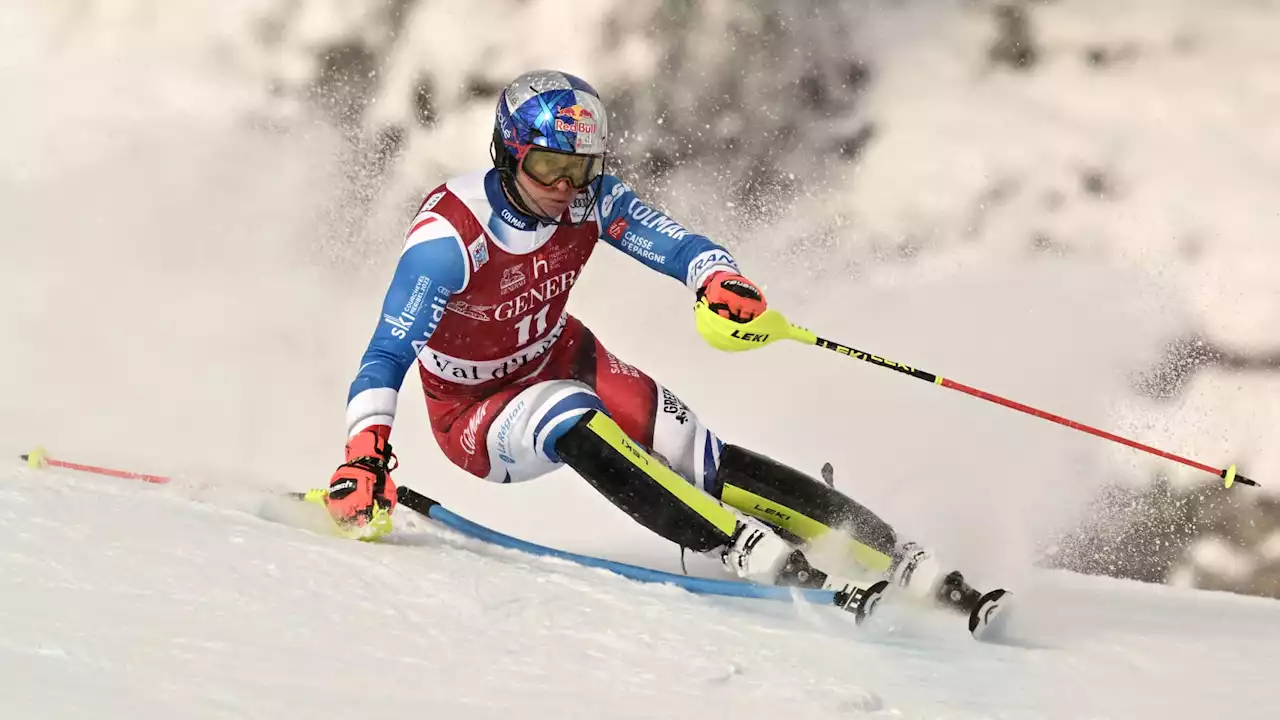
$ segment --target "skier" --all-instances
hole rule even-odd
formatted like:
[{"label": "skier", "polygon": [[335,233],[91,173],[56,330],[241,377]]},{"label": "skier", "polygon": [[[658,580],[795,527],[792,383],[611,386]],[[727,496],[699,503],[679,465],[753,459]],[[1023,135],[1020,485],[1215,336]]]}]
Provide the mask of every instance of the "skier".
[{"label": "skier", "polygon": [[[900,543],[890,525],[836,489],[751,450],[721,441],[673,392],[609,352],[588,328],[565,311],[565,302],[599,240],[653,269],[683,282],[698,298],[699,309],[744,324],[768,307],[759,287],[742,275],[730,252],[647,204],[617,177],[604,173],[609,121],[599,94],[580,77],[543,69],[516,77],[499,95],[491,151],[493,167],[451,180],[429,192],[412,222],[378,322],[348,396],[346,461],[332,476],[325,505],[338,524],[374,536],[387,532],[396,501],[390,433],[402,380],[417,359],[435,441],[454,464],[478,477],[498,483],[525,482],[566,464],[639,523],[684,548],[718,557],[740,578],[763,583],[834,589],[838,603],[852,608],[890,583],[968,613],[980,598],[958,572],[945,573],[932,554],[916,543]],[[833,531],[848,539],[849,554],[873,579],[848,579],[816,569],[805,556],[805,544]]]}]

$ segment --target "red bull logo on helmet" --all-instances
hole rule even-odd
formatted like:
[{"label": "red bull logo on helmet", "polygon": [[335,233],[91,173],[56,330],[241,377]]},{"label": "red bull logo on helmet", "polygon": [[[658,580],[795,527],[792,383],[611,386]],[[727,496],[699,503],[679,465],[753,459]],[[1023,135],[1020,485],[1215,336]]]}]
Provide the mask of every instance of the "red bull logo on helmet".
[{"label": "red bull logo on helmet", "polygon": [[594,115],[589,109],[580,104],[560,108],[557,114],[555,122],[555,130],[563,132],[588,133],[595,132],[597,127]]}]

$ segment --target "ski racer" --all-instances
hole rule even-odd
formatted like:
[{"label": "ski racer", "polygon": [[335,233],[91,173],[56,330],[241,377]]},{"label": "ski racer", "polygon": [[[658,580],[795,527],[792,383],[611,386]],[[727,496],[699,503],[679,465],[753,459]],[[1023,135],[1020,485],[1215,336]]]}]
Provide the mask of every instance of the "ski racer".
[{"label": "ski racer", "polygon": [[387,532],[397,499],[389,437],[404,376],[417,360],[433,433],[441,450],[457,467],[493,483],[529,482],[565,464],[643,526],[684,548],[718,557],[738,577],[762,583],[834,589],[852,602],[871,584],[822,572],[805,557],[805,544],[834,530],[847,537],[849,556],[876,581],[887,580],[915,594],[968,612],[980,597],[957,572],[945,573],[929,552],[916,543],[900,542],[887,522],[834,488],[751,450],[721,440],[675,393],[608,351],[594,333],[564,309],[570,293],[599,241],[682,283],[698,297],[699,310],[746,323],[768,307],[761,289],[741,273],[732,253],[646,203],[618,178],[604,172],[608,135],[606,107],[590,84],[568,73],[543,70],[522,74],[499,94],[491,151],[493,167],[450,180],[429,192],[412,221],[377,324],[348,395],[346,460],[332,476],[325,504],[338,524],[375,536]]}]

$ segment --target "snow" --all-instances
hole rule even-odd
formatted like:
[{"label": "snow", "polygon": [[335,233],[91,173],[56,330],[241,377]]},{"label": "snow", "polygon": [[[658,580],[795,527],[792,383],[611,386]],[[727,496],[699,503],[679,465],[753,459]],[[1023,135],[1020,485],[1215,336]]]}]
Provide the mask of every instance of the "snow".
[{"label": "snow", "polygon": [[1019,589],[1022,602],[1011,629],[1018,646],[978,644],[969,637],[961,619],[882,603],[883,613],[860,629],[838,610],[693,596],[671,587],[636,584],[602,572],[487,546],[405,519],[394,544],[361,544],[296,527],[316,508],[258,496],[22,469],[6,473],[0,492],[0,569],[7,587],[0,617],[0,662],[6,677],[0,710],[7,717],[351,717],[373,713],[386,717],[641,717],[968,718],[1266,718],[1280,700],[1280,688],[1268,680],[1280,656],[1280,605],[1269,600],[1043,572]]},{"label": "snow", "polygon": [[1274,561],[1280,558],[1280,530],[1270,534],[1260,547],[1259,552],[1264,561]]},{"label": "snow", "polygon": [[[332,0],[293,2],[37,1],[0,3],[5,112],[0,114],[0,451],[15,457],[40,441],[65,458],[178,476],[170,487],[19,468],[0,474],[0,717],[630,717],[1185,718],[1274,716],[1280,624],[1275,601],[1031,570],[1043,541],[1068,525],[1103,480],[1193,473],[946,390],[792,344],[727,358],[703,346],[693,330],[688,294],[615,253],[597,253],[570,305],[611,350],[668,384],[723,436],[812,472],[831,459],[839,486],[953,561],[981,586],[1009,585],[1021,599],[1013,646],[976,645],[956,620],[890,606],[870,628],[818,610],[709,599],[479,545],[404,518],[391,544],[365,545],[330,538],[313,516],[271,495],[324,483],[341,453],[342,401],[373,322],[399,234],[350,195],[352,151],[342,134],[270,88],[306,82],[314,51],[352,32],[365,39],[385,33],[379,9]],[[1171,401],[1137,400],[1130,379],[1160,360],[1162,343],[1195,330],[1240,352],[1275,348],[1279,165],[1275,2],[1174,0],[1034,4],[1044,62],[1027,75],[980,65],[991,30],[986,2],[863,4],[854,40],[874,68],[862,111],[876,122],[876,137],[847,179],[814,186],[777,225],[724,235],[778,308],[824,336],[1216,465],[1238,460],[1244,473],[1276,488],[1280,388],[1270,374],[1204,369]],[[600,59],[608,32],[580,45],[500,49],[489,24],[438,3],[418,3],[389,57],[373,121],[403,116],[417,68],[432,67],[445,117],[405,150],[413,188],[484,161],[492,99],[472,99],[462,85],[552,63],[588,75],[658,82],[660,40],[631,27],[621,55]],[[415,381],[408,383],[397,426],[398,479],[471,518],[532,541],[671,571],[681,558],[566,472],[518,487],[482,486],[449,466],[432,444]],[[568,12],[560,3],[490,0],[481,11],[516,28],[565,10],[584,28],[603,21],[607,2]],[[1094,43],[1140,51],[1107,72],[1087,68],[1081,54]],[[673,211],[703,204],[716,168],[693,168]],[[1104,201],[1079,190],[1081,171],[1104,169],[1117,191]],[[816,226],[836,233],[820,268],[807,242]],[[727,29],[734,5],[717,1],[698,22]],[[656,4],[626,3],[624,18],[649,18]],[[707,63],[739,51],[706,45]],[[715,573],[714,562],[690,558],[692,572]]]},{"label": "snow", "polygon": [[1188,551],[1189,559],[1193,564],[1214,569],[1215,571],[1235,580],[1244,580],[1253,572],[1255,563],[1238,548],[1233,547],[1220,538],[1209,537],[1198,540]]}]

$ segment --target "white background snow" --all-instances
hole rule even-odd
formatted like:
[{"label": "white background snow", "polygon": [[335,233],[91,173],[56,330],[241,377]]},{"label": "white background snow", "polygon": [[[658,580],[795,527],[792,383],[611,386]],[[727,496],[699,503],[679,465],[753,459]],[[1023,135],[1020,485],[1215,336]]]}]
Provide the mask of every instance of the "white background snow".
[{"label": "white background snow", "polygon": [[[308,531],[312,516],[267,499],[272,491],[322,485],[341,456],[343,401],[395,256],[397,227],[374,253],[344,248],[361,263],[333,262],[322,251],[343,177],[341,137],[328,125],[282,109],[264,79],[291,76],[304,49],[361,17],[364,3],[306,2],[273,57],[247,39],[273,3],[19,0],[0,7],[0,398],[0,450],[14,457],[39,442],[68,458],[177,476],[170,487],[19,468],[0,474],[0,715],[7,717],[335,717],[339,716],[550,717],[1273,718],[1280,606],[1270,601],[1031,570],[1050,531],[1067,525],[1101,482],[1178,469],[994,406],[796,345],[730,358],[703,346],[693,330],[687,292],[612,252],[598,252],[570,304],[613,351],[673,387],[720,435],[811,471],[832,460],[840,486],[952,559],[982,585],[1008,584],[1026,598],[1015,647],[975,645],[955,621],[891,608],[877,626],[859,629],[828,613],[703,599],[480,546],[407,519],[394,546],[364,546]],[[1280,317],[1278,244],[1280,8],[1275,2],[1063,1],[1038,9],[1044,54],[1034,74],[1001,73],[983,65],[992,29],[972,3],[869,3],[851,41],[877,68],[863,110],[881,130],[854,171],[826,178],[775,224],[725,239],[786,315],[824,335],[1216,465],[1234,461],[1263,482],[1280,483],[1280,383],[1265,375],[1200,372],[1180,398],[1162,404],[1134,399],[1129,379],[1159,358],[1161,343],[1190,329],[1245,351],[1275,350]],[[533,541],[670,569],[679,557],[564,473],[519,487],[486,487],[450,468],[431,443],[415,382],[407,383],[397,430],[398,478],[472,518]],[[427,4],[414,15],[420,58],[398,56],[390,73],[421,63],[455,70],[490,61],[511,74],[545,63],[617,83],[643,81],[654,62],[640,41],[603,61],[599,46],[498,51],[491,27],[453,4]],[[426,185],[485,161],[489,103],[451,107],[443,122],[407,148],[418,164],[396,182]],[[838,263],[797,255],[788,241],[836,219]],[[561,3],[485,3],[474,12],[533,21]],[[705,207],[695,182],[668,202],[704,218],[712,235],[726,210]],[[1088,45],[1139,49],[1105,74],[1080,59]],[[1078,174],[1095,167],[1116,180],[1114,200],[1084,198]],[[593,10],[573,16],[587,38],[600,21]],[[1048,251],[1031,246],[1036,233],[1055,239]],[[706,4],[712,18],[730,13],[729,3]]]}]

